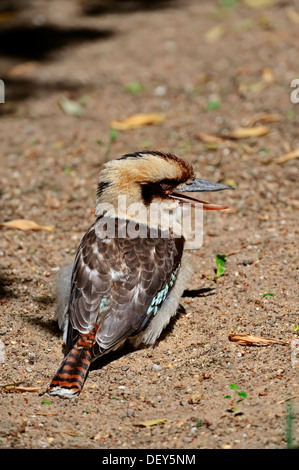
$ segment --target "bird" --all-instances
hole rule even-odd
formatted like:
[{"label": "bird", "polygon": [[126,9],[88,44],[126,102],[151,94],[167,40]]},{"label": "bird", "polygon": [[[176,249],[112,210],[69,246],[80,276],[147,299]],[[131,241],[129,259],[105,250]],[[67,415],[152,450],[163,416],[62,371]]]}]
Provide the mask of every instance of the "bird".
[{"label": "bird", "polygon": [[[173,154],[159,151],[145,150],[127,154],[105,163],[99,175],[95,208],[95,220],[81,240],[73,263],[62,269],[57,284],[57,308],[55,319],[63,333],[64,357],[50,383],[47,392],[64,398],[74,398],[82,392],[92,361],[129,343],[136,349],[142,344],[146,346],[154,344],[177,311],[179,302],[192,273],[186,247],[186,240],[178,214],[182,207],[187,205],[204,210],[226,209],[227,207],[198,200],[189,195],[194,192],[218,191],[232,188],[226,185],[196,178],[191,164]],[[166,216],[166,210],[176,214],[174,227],[169,227],[169,220]]]}]

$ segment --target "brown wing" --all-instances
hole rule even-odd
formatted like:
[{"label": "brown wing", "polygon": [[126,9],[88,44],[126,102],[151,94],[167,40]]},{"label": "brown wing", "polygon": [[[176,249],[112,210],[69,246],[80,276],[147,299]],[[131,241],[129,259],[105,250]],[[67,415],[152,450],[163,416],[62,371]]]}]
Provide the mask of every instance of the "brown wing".
[{"label": "brown wing", "polygon": [[[160,236],[150,239],[147,227],[145,232],[148,237],[125,238],[105,238],[103,227],[104,218],[99,218],[84,237],[78,249],[74,265],[69,309],[70,321],[67,345],[70,349],[80,333],[86,333],[94,327],[95,323],[99,325],[96,336],[97,344],[94,350],[96,356],[114,347],[126,338],[142,330],[157,312],[160,305],[172,289],[180,263],[184,242],[183,238],[164,238]],[[126,224],[126,222],[115,219],[117,235],[120,224]]]}]

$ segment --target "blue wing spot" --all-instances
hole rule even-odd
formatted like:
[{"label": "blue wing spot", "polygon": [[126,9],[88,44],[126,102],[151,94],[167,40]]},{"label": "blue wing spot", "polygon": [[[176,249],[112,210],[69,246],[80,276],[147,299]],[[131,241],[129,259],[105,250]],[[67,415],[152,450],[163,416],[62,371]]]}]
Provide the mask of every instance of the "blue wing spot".
[{"label": "blue wing spot", "polygon": [[158,311],[158,309],[165,300],[169,291],[169,290],[173,285],[175,282],[180,265],[172,274],[169,283],[165,285],[165,287],[160,291],[159,291],[153,299],[149,308],[148,307],[147,315],[153,314],[155,316]]},{"label": "blue wing spot", "polygon": [[107,308],[109,301],[110,300],[106,297],[103,297],[101,300],[99,310],[100,313]]}]

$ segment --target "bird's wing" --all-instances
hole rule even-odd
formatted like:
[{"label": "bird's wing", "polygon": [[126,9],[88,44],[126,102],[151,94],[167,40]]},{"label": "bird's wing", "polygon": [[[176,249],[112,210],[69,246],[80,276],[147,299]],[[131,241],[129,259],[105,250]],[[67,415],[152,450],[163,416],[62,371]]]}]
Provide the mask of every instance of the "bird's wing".
[{"label": "bird's wing", "polygon": [[[114,347],[124,339],[144,329],[150,320],[154,316],[174,285],[182,254],[184,242],[183,238],[141,237],[131,238],[127,237],[103,238],[103,218],[97,220],[84,237],[79,247],[75,261],[72,279],[72,286],[69,311],[71,326],[68,337],[71,344],[75,343],[78,333],[85,333],[91,330],[97,322],[98,326],[96,338],[98,355]],[[115,220],[118,224],[127,222],[122,222]]]}]

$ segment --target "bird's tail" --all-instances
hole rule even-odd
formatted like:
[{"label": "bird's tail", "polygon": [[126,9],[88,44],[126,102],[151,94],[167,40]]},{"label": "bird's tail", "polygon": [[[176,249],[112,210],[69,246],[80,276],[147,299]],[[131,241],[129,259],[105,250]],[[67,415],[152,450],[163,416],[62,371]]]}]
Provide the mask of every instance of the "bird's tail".
[{"label": "bird's tail", "polygon": [[80,393],[87,377],[92,357],[92,347],[95,341],[95,337],[96,329],[93,330],[87,334],[81,334],[77,342],[65,357],[56,372],[50,384],[48,391],[49,395],[56,395],[67,398],[71,398],[74,397]]}]

